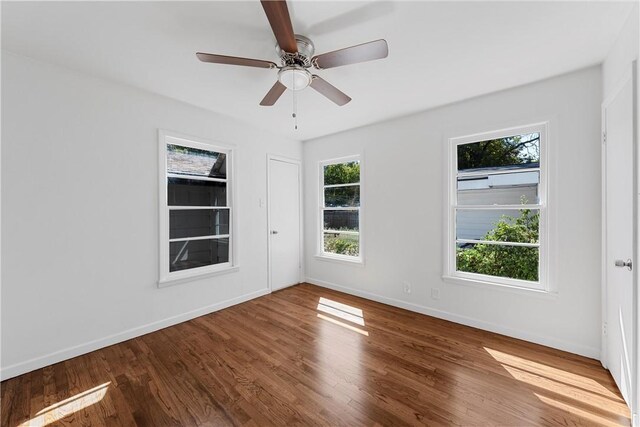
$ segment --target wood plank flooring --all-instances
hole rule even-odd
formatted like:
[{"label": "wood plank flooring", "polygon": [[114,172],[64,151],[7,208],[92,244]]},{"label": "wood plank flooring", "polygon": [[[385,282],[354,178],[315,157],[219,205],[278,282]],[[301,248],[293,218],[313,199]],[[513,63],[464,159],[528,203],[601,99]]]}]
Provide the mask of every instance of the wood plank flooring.
[{"label": "wood plank flooring", "polygon": [[24,425],[161,426],[208,426],[241,425],[253,426],[328,425],[334,426],[387,425],[474,425],[526,426],[531,425],[629,425],[629,412],[608,372],[593,360],[309,285],[303,284],[8,380],[1,384],[1,425],[13,427]]}]

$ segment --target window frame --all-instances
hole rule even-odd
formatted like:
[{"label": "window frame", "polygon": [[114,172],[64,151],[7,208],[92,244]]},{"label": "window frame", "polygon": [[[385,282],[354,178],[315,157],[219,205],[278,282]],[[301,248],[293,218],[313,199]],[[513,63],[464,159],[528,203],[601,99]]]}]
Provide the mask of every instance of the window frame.
[{"label": "window frame", "polygon": [[[549,142],[548,121],[533,124],[513,127],[458,137],[448,138],[447,200],[445,220],[446,240],[446,251],[444,271],[443,277],[451,282],[487,285],[513,288],[543,292],[552,292],[548,277],[549,254],[548,221],[548,146]],[[456,213],[458,209],[463,210],[510,209],[539,209],[539,242],[537,247],[539,252],[538,277],[538,282],[468,272],[456,271]],[[457,196],[457,180],[458,176],[457,153],[458,146],[482,141],[538,132],[540,136],[540,153],[539,166],[535,168],[523,168],[518,171],[539,171],[538,195],[539,203],[522,205],[458,205]],[[506,246],[522,246],[517,243]],[[469,176],[474,173],[465,173],[464,176]]]},{"label": "window frame", "polygon": [[[317,235],[317,253],[316,257],[321,260],[325,260],[358,265],[364,265],[363,213],[364,199],[363,170],[364,172],[363,157],[361,154],[357,154],[325,160],[318,162],[319,184],[319,201]],[[360,167],[360,177],[358,183],[351,183],[347,185],[358,185],[360,192],[360,207],[325,208],[325,200],[324,167],[330,165],[353,162],[358,160]],[[359,255],[355,256],[339,254],[324,251],[324,210],[353,210],[358,211],[358,221]],[[330,188],[345,186],[343,183],[338,185],[329,185]]]},{"label": "window frame", "polygon": [[[237,213],[235,199],[235,151],[234,146],[215,142],[162,130],[159,130],[159,275],[158,286],[162,287],[194,280],[205,277],[237,271]],[[226,154],[226,163],[227,175],[225,179],[182,175],[169,173],[167,169],[167,148],[168,144]],[[229,258],[227,262],[171,272],[169,264],[170,243],[176,241],[210,239],[229,238]],[[229,233],[224,235],[200,236],[174,239],[170,238],[170,210],[193,210],[206,209],[214,210],[229,209]],[[225,207],[201,206],[168,206],[168,179],[172,177],[221,182],[226,182],[227,203]]]}]

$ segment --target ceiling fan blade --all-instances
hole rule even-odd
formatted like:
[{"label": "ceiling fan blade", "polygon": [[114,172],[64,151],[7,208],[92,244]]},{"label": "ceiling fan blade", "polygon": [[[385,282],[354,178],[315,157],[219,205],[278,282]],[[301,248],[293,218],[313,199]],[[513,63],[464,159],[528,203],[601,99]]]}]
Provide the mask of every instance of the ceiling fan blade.
[{"label": "ceiling fan blade", "polygon": [[358,45],[338,50],[314,56],[311,61],[317,69],[325,69],[385,58],[388,56],[388,46],[385,39],[378,40]]},{"label": "ceiling fan blade", "polygon": [[273,106],[275,103],[285,91],[286,87],[278,81],[276,82],[269,91],[260,103],[261,106]]},{"label": "ceiling fan blade", "polygon": [[342,106],[346,104],[352,100],[350,97],[317,75],[312,76],[312,81],[310,85],[312,88],[332,101],[338,105]]},{"label": "ceiling fan blade", "polygon": [[196,54],[199,60],[203,62],[222,64],[246,66],[252,67],[267,68],[275,68],[278,66],[273,62],[269,61],[246,58],[213,54],[198,52]]},{"label": "ceiling fan blade", "polygon": [[285,0],[260,0],[278,44],[283,51],[290,53],[296,53],[298,50],[287,5]]}]

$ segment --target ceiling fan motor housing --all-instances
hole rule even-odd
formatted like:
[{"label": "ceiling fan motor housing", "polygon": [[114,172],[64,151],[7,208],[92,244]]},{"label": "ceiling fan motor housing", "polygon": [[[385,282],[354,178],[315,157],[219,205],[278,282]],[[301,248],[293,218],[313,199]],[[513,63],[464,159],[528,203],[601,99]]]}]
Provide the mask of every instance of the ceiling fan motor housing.
[{"label": "ceiling fan motor housing", "polygon": [[295,38],[298,50],[298,53],[291,53],[283,51],[277,44],[276,47],[276,51],[280,58],[284,67],[298,66],[305,67],[311,67],[311,58],[313,57],[315,50],[313,43],[310,39],[304,36],[296,34]]}]

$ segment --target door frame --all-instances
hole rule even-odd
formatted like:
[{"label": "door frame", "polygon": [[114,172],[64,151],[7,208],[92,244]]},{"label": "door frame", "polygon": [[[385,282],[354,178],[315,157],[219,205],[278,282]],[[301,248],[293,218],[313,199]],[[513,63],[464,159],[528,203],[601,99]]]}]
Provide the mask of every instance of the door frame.
[{"label": "door frame", "polygon": [[631,258],[634,267],[632,273],[632,322],[634,342],[631,348],[629,357],[632,371],[632,381],[629,400],[633,426],[638,426],[640,421],[637,414],[640,404],[640,396],[638,395],[640,356],[638,349],[640,337],[640,329],[638,313],[638,308],[640,304],[640,294],[638,290],[638,264],[637,260],[639,236],[638,217],[638,117],[637,95],[638,89],[638,80],[637,62],[635,59],[628,70],[624,74],[610,95],[601,103],[601,195],[602,199],[601,248],[601,326],[601,364],[607,368],[609,351],[606,332],[608,315],[607,280],[607,272],[609,268],[607,257],[608,252],[607,243],[607,211],[606,196],[607,180],[606,109],[631,79],[632,85],[632,115],[633,121],[632,142],[632,198],[632,251]]},{"label": "door frame", "polygon": [[298,189],[299,205],[298,209],[299,221],[299,282],[303,281],[305,268],[304,255],[304,226],[302,190],[303,181],[302,178],[302,164],[301,160],[273,154],[267,152],[267,201],[266,205],[267,217],[267,244],[268,252],[267,263],[268,287],[270,294],[273,290],[272,283],[271,230],[271,213],[270,209],[271,197],[271,161],[278,161],[293,164],[298,166]]}]

